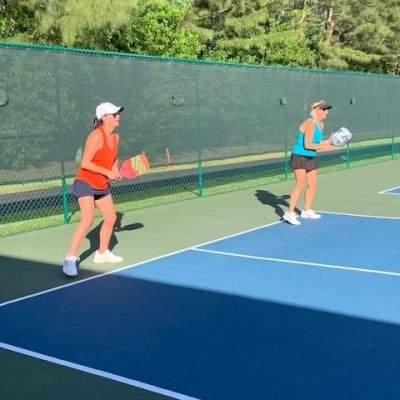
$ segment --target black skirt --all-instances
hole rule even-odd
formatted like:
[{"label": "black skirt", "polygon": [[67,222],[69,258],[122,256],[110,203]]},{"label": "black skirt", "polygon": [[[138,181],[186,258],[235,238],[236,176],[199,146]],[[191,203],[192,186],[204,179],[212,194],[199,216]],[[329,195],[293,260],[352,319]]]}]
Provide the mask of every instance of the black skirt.
[{"label": "black skirt", "polygon": [[300,154],[292,154],[290,158],[290,163],[293,170],[298,169],[303,169],[307,171],[317,170],[318,166],[316,157],[299,155]]}]

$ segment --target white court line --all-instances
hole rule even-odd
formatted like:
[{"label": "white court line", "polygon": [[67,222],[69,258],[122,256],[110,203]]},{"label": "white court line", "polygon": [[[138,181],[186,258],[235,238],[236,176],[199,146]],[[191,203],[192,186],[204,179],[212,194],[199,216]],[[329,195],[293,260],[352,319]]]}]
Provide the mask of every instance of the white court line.
[{"label": "white court line", "polygon": [[335,265],[302,261],[289,260],[277,258],[256,256],[247,255],[236,253],[227,252],[211,250],[196,248],[192,248],[193,251],[203,252],[221,255],[235,257],[243,258],[260,260],[265,261],[271,261],[285,263],[302,265],[316,267],[341,270],[347,270],[356,272],[395,276],[400,276],[400,273],[395,272],[383,271],[372,269],[364,268],[350,267]]},{"label": "white court line", "polygon": [[323,214],[340,215],[350,216],[354,217],[363,218],[384,219],[400,220],[400,217],[379,216],[377,215],[368,215],[349,213],[340,212],[320,211],[316,211]]},{"label": "white court line", "polygon": [[391,191],[398,189],[400,189],[400,186],[396,186],[398,187],[395,187],[388,189],[378,192],[378,194],[386,194],[399,195],[400,193],[388,193]]},{"label": "white court line", "polygon": [[174,252],[147,260],[134,264],[110,271],[100,274],[86,278],[75,281],[70,283],[45,290],[25,296],[4,302],[0,304],[0,308],[8,305],[29,299],[42,295],[63,289],[72,286],[81,284],[88,281],[100,278],[104,276],[112,274],[131,268],[154,261],[159,259],[177,254],[186,251],[186,249]]},{"label": "white court line", "polygon": [[[156,257],[134,264],[129,265],[121,268],[86,278],[53,288],[42,291],[15,299],[0,303],[0,308],[14,303],[22,301],[52,292],[57,291],[72,286],[84,283],[88,281],[100,278],[108,275],[117,273],[127,269],[133,268],[142,265],[164,258],[178,254],[193,249],[204,246],[248,233],[282,223],[287,223],[284,221],[276,221],[271,223],[260,226],[229,235],[210,241],[206,242],[180,250]],[[348,216],[366,218],[389,219],[400,219],[400,217],[396,217],[376,216],[346,213],[323,211],[317,211],[325,214],[344,215]]]},{"label": "white court line", "polygon": [[[101,274],[73,282],[16,299],[0,303],[0,308],[4,306],[22,301],[75,285],[81,284],[85,282],[128,269],[181,253],[191,250],[248,258],[266,260],[319,267],[372,273],[376,274],[400,276],[400,273],[389,272],[330,265],[326,264],[310,263],[272,258],[251,256],[229,253],[211,251],[197,248],[199,247],[248,233],[281,223],[287,222],[277,221],[272,223],[253,228],[194,246],[153,258],[134,264]],[[119,376],[95,369],[52,357],[0,342],[0,348],[1,348],[28,356],[89,373],[133,386],[169,396],[181,400],[200,400],[176,393],[141,382]],[[400,218],[350,214],[324,211],[323,213],[330,214],[345,215],[357,217],[395,219]]]},{"label": "white court line", "polygon": [[0,348],[1,348],[31,357],[39,359],[55,364],[68,367],[77,370],[94,375],[112,380],[159,394],[171,397],[180,400],[199,400],[199,399],[185,395],[155,386],[138,381],[113,374],[100,370],[83,366],[81,365],[53,357],[48,356],[4,343],[0,342]]},{"label": "white court line", "polygon": [[216,242],[237,236],[261,229],[270,226],[281,223],[281,221],[277,221],[272,223],[257,227],[246,230],[241,232],[226,236],[218,239],[193,246],[188,247],[180,250],[156,257],[134,264],[133,264],[100,274],[86,278],[75,281],[70,283],[45,290],[25,296],[11,300],[0,303],[0,308],[11,304],[26,300],[49,293],[63,289],[72,286],[81,284],[91,280],[98,279],[102,277],[120,272],[124,270],[132,268],[149,263],[154,261],[172,256],[190,250],[194,247],[198,247],[207,245]]},{"label": "white court line", "polygon": [[[179,400],[201,400],[191,397],[173,392],[144,383],[105,372],[49,356],[0,342],[0,347],[21,354],[71,368],[81,371],[113,380],[157,393],[166,395]],[[142,265],[164,258],[178,254],[192,249],[192,247],[173,252],[118,269],[63,285],[19,298],[1,303],[0,308],[8,305],[26,300],[75,285],[81,284],[85,282],[128,269]],[[281,222],[279,221],[273,223],[250,229],[212,241],[197,245],[200,246],[243,234],[276,224]]]},{"label": "white court line", "polygon": [[[91,280],[98,279],[111,274],[115,274],[124,270],[132,268],[149,263],[154,261],[185,252],[186,251],[191,250],[227,239],[242,235],[278,224],[287,222],[280,220],[274,222],[229,235],[210,241],[206,242],[180,250],[156,257],[134,264],[133,264],[100,274],[90,277],[82,279],[63,285],[18,298],[0,303],[0,308],[5,306],[39,296],[55,291],[61,290],[68,287],[81,284]],[[400,217],[377,216],[335,212],[323,211],[317,211],[324,214],[343,215],[355,217],[366,218],[389,219],[395,220],[400,219]]]}]

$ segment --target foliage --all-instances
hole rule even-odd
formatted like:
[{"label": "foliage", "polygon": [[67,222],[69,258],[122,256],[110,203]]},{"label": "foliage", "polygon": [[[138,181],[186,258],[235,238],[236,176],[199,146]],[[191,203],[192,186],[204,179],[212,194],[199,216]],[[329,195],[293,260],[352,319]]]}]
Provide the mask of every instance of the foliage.
[{"label": "foliage", "polygon": [[189,8],[190,4],[185,2],[177,3],[166,0],[140,0],[130,28],[129,39],[129,47],[131,52],[152,55],[159,55],[192,58],[196,58],[202,49],[202,45],[197,34],[190,31],[184,22],[184,18]]},{"label": "foliage", "polygon": [[303,24],[295,24],[298,16],[296,12],[287,13],[287,4],[273,0],[249,0],[245,2],[235,0],[230,2],[210,1],[196,1],[191,20],[198,21],[198,25],[205,29],[209,29],[210,34],[207,40],[207,48],[204,54],[204,58],[228,61],[250,62],[260,64],[315,67],[317,63],[317,39],[320,35],[320,28],[313,18]]},{"label": "foliage", "polygon": [[113,35],[114,31],[118,31],[121,27],[126,26],[130,23],[132,10],[134,9],[136,2],[125,0],[119,1],[117,7],[114,0],[43,0],[45,4],[41,11],[36,14],[38,22],[38,26],[36,39],[42,41],[53,44],[57,44],[67,46],[80,46],[90,48],[102,48],[103,40],[109,38],[105,41],[106,47],[108,42]]},{"label": "foliage", "polygon": [[400,0],[278,0],[7,0],[0,2],[0,40],[36,43],[163,56],[184,57],[212,60],[277,65],[343,69],[399,74],[400,48]]},{"label": "foliage", "polygon": [[333,29],[322,50],[322,67],[337,67],[341,64],[341,68],[373,72],[398,73],[397,61],[400,47],[399,31],[400,27],[400,0],[372,0],[365,2],[358,0],[337,1],[331,14]]},{"label": "foliage", "polygon": [[0,38],[7,39],[17,36],[23,36],[27,39],[29,39],[29,34],[33,32],[35,19],[34,18],[35,11],[41,7],[39,3],[31,5],[31,2],[23,0],[20,1],[16,0],[11,0],[6,2],[0,3]]}]

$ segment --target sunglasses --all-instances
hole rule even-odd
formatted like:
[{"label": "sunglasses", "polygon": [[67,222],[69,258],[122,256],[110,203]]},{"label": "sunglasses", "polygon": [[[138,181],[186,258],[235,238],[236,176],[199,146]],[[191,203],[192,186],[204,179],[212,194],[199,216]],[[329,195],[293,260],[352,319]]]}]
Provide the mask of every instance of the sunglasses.
[{"label": "sunglasses", "polygon": [[112,116],[114,118],[115,118],[120,115],[120,112],[118,112],[111,114],[106,114]]}]

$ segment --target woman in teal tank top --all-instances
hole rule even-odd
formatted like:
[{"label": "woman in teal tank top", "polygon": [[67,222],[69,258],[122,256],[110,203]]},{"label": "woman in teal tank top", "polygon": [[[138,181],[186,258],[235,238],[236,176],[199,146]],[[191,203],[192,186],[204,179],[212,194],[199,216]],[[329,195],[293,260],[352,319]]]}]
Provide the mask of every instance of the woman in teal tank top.
[{"label": "woman in teal tank top", "polygon": [[314,212],[312,206],[316,191],[317,185],[317,163],[316,156],[318,150],[330,150],[332,147],[329,140],[323,140],[323,122],[332,106],[328,104],[322,99],[313,103],[311,107],[311,115],[301,123],[297,135],[296,140],[293,146],[290,162],[295,175],[296,182],[290,196],[290,201],[288,211],[283,215],[283,219],[294,225],[299,225],[301,224],[296,213],[296,205],[305,187],[305,196],[303,210],[301,213],[302,218],[318,219],[322,216]]}]

